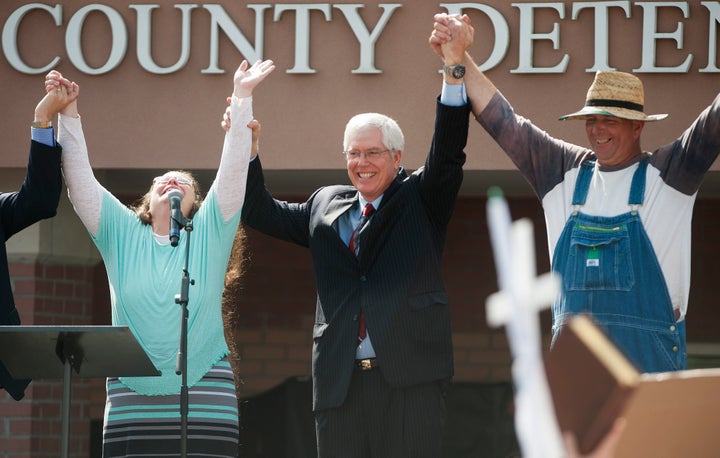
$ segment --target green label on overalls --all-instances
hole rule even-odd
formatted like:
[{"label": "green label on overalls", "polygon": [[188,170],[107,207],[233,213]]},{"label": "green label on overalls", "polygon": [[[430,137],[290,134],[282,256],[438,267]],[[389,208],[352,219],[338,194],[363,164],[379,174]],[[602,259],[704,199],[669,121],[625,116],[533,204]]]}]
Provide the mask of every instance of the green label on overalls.
[{"label": "green label on overalls", "polygon": [[586,267],[599,267],[599,251],[597,247],[591,247],[588,251],[586,259]]}]

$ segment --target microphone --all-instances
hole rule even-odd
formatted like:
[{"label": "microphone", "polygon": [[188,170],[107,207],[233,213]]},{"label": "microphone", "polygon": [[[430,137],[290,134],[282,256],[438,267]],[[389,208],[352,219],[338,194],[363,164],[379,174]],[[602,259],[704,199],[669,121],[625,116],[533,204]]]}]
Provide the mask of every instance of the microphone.
[{"label": "microphone", "polygon": [[170,205],[170,220],[169,235],[171,246],[177,247],[180,235],[180,231],[184,224],[185,219],[181,210],[181,202],[184,196],[184,194],[179,190],[173,189],[168,194]]}]

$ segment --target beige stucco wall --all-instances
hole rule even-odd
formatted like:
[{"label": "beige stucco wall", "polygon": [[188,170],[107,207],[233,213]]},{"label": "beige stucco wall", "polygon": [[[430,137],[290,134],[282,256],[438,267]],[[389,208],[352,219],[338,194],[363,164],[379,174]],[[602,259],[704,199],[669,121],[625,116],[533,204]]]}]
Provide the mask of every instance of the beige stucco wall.
[{"label": "beige stucco wall", "polygon": [[[443,10],[436,2],[404,2],[394,13],[375,45],[375,65],[381,74],[352,74],[359,63],[359,46],[342,14],[331,6],[330,21],[317,11],[309,13],[309,62],[315,74],[288,74],[295,63],[296,14],[288,12],[273,20],[274,2],[264,15],[264,57],[275,60],[278,69],[256,90],[255,115],[263,122],[262,151],[266,169],[291,170],[329,170],[345,168],[340,153],[344,123],[357,112],[380,111],[397,118],[407,137],[404,164],[412,169],[421,165],[432,135],[435,96],[440,92],[439,60],[427,45],[433,14]],[[58,55],[58,69],[81,85],[80,107],[94,167],[114,169],[175,168],[214,169],[218,163],[223,134],[218,125],[232,86],[231,75],[243,57],[221,33],[219,59],[224,75],[201,74],[209,62],[210,18],[202,3],[193,11],[190,61],[179,71],[166,75],[151,74],[139,66],[135,49],[137,28],[135,12],[126,4],[109,6],[122,15],[129,37],[126,56],[118,68],[99,76],[82,74],[70,63],[65,47],[65,34],[70,18],[91,1],[63,1],[63,23],[56,27],[46,13],[28,14],[17,33],[21,55],[29,63],[39,67]],[[518,110],[554,135],[582,144],[586,143],[580,123],[557,121],[557,116],[580,108],[593,75],[587,71],[594,63],[595,14],[585,11],[571,20],[572,2],[554,2],[564,6],[563,20],[551,8],[539,11],[532,25],[535,33],[548,33],[558,24],[558,50],[546,39],[534,43],[534,66],[553,67],[567,54],[570,62],[564,74],[518,74],[520,13],[514,2],[478,2],[492,6],[503,15],[510,28],[510,45],[502,62],[487,73]],[[718,74],[698,72],[708,62],[709,17],[699,2],[680,2],[688,5],[689,18],[671,7],[662,13],[656,27],[659,32],[672,32],[682,23],[682,50],[671,40],[659,40],[657,65],[679,65],[690,54],[695,55],[687,73],[641,74],[646,86],[646,111],[672,113],[661,125],[647,126],[643,136],[647,149],[675,138],[714,97],[720,87]],[[23,167],[32,109],[41,96],[43,75],[26,75],[10,67],[6,59],[0,58],[0,73],[5,90],[0,97],[7,116],[0,126],[6,152],[0,159],[0,167]],[[619,10],[609,12],[609,64],[621,70],[630,71],[641,66],[643,10],[636,2],[630,2],[630,19]],[[170,65],[178,59],[180,15],[172,5],[164,2],[153,14],[153,56],[159,64]],[[467,171],[512,170],[512,165],[479,126],[472,126],[469,143]],[[82,49],[90,65],[101,66],[107,59],[110,40],[107,22],[101,15],[89,16],[83,30]],[[477,30],[472,51],[478,62],[486,61],[496,35],[485,14],[470,12]],[[250,42],[256,43],[255,13],[243,2],[219,2]],[[377,2],[365,2],[362,15],[365,22],[373,26],[382,14]],[[0,23],[26,2],[4,1],[0,3]]]}]

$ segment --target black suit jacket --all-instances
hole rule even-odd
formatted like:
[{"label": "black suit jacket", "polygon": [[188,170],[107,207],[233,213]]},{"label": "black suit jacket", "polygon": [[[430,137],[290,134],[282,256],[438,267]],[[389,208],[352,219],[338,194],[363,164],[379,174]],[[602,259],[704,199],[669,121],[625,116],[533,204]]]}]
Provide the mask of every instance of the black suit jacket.
[{"label": "black suit jacket", "polygon": [[336,230],[338,218],[358,203],[358,193],[354,187],[338,185],[319,188],[305,203],[289,203],[276,200],[266,191],[259,157],[251,163],[242,219],[245,224],[269,235],[310,248],[317,282],[317,297],[312,366],[315,411],[335,407],[344,403],[353,369],[357,340],[359,312],[363,310],[382,374],[391,385],[406,386],[453,376],[453,359],[448,298],[441,276],[441,261],[447,229],[462,180],[469,120],[469,106],[450,107],[437,103],[435,129],[432,144],[424,166],[410,176],[401,169],[396,179],[385,192],[380,206],[364,230],[359,257],[353,255]]},{"label": "black suit jacket", "polygon": [[[61,189],[61,176],[60,172],[61,150],[60,146],[50,147],[32,140],[26,177],[19,191],[0,194],[0,237],[3,242],[0,248],[0,325],[20,325],[20,319],[14,303],[8,268],[7,253],[5,243],[12,235],[42,219],[55,216],[59,201]],[[22,399],[26,387],[31,381],[27,379],[14,380],[0,360],[0,388],[5,388],[16,401]]]}]

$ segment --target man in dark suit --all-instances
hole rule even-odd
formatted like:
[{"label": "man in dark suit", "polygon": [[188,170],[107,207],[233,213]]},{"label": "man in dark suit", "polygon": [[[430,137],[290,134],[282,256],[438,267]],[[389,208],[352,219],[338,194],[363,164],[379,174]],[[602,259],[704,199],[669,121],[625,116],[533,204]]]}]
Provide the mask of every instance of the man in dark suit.
[{"label": "man in dark suit", "polygon": [[[77,97],[78,91],[74,84],[70,89],[62,88],[48,92],[36,107],[34,120],[31,126],[31,143],[26,177],[19,191],[15,192],[0,193],[0,237],[3,242],[0,248],[0,325],[20,325],[20,318],[15,306],[8,267],[7,253],[5,243],[12,235],[42,219],[49,218],[55,215],[59,201],[61,189],[61,147],[55,143],[52,121],[59,111]],[[14,379],[0,360],[0,388],[4,388],[16,401],[23,398],[25,389],[31,380],[26,379]]]},{"label": "man in dark suit", "polygon": [[[251,160],[242,219],[245,224],[264,233],[311,249],[316,278],[317,296],[312,359],[313,397],[319,458],[338,457],[440,457],[445,414],[444,396],[454,371],[448,298],[441,276],[441,262],[447,229],[462,180],[470,110],[462,97],[462,69],[446,61],[445,84],[437,106],[434,137],[424,166],[410,175],[400,165],[404,144],[403,134],[394,120],[376,113],[363,113],[352,118],[345,128],[344,149],[351,186],[337,185],[318,188],[305,203],[288,203],[274,199],[266,189],[259,157]],[[374,214],[363,216],[365,205],[373,204]]]}]

